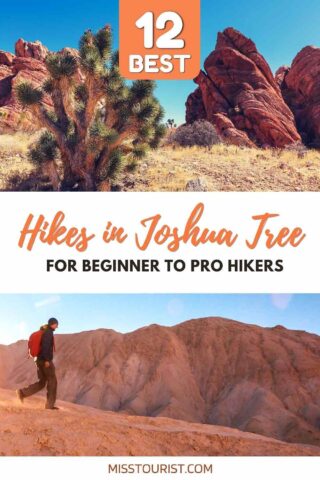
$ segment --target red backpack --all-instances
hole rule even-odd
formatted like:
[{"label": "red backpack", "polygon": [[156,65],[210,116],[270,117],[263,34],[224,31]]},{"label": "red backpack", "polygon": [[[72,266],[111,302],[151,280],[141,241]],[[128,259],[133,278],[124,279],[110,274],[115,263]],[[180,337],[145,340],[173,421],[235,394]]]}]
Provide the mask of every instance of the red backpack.
[{"label": "red backpack", "polygon": [[[35,332],[30,335],[28,343],[28,355],[34,358],[38,357],[41,351],[41,345],[42,337],[44,333],[45,329],[44,330],[43,328],[38,331]],[[53,337],[53,349],[55,352],[55,340]]]},{"label": "red backpack", "polygon": [[45,330],[40,330],[31,334],[31,335],[28,342],[28,352],[30,356],[34,357],[34,358],[39,356],[41,349],[41,342],[44,331]]}]

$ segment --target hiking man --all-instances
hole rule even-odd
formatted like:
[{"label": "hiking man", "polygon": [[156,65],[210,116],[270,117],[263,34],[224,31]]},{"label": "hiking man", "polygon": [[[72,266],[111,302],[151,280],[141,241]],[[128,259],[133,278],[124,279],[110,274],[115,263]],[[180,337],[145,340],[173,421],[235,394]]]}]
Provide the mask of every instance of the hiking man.
[{"label": "hiking man", "polygon": [[[57,393],[57,380],[55,372],[55,367],[53,363],[54,343],[54,332],[58,327],[58,320],[54,318],[50,318],[47,324],[43,326],[40,330],[32,335],[36,335],[40,334],[40,340],[39,351],[35,359],[37,367],[37,373],[39,381],[25,388],[17,390],[17,395],[20,401],[23,402],[25,398],[35,394],[41,390],[47,385],[47,399],[45,407],[46,409],[57,410],[59,409],[55,405]],[[32,355],[31,351],[28,352]]]}]

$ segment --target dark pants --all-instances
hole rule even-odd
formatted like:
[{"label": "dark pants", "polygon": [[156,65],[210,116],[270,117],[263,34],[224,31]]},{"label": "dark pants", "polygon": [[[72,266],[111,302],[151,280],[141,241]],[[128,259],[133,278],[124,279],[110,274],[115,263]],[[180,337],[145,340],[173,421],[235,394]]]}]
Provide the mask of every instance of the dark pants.
[{"label": "dark pants", "polygon": [[57,380],[55,372],[55,367],[52,361],[49,367],[45,367],[45,362],[42,360],[36,360],[37,369],[37,373],[39,381],[25,388],[21,389],[21,391],[24,397],[28,397],[35,394],[41,390],[47,385],[47,397],[46,408],[53,408],[55,404],[57,393]]}]

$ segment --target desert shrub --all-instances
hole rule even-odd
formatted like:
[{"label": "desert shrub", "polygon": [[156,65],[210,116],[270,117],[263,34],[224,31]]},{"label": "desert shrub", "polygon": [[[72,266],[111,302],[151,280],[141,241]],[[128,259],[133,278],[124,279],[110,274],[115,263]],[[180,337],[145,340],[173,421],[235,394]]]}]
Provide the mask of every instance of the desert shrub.
[{"label": "desert shrub", "polygon": [[[285,147],[285,151],[296,153],[298,157],[302,157],[308,152],[308,148],[305,145],[300,142],[296,142],[294,143],[289,145]],[[283,151],[282,149],[281,154]]]},{"label": "desert shrub", "polygon": [[174,146],[178,143],[175,140],[175,135],[176,129],[167,129],[167,131],[164,139],[163,142],[164,145]]},{"label": "desert shrub", "polygon": [[186,147],[198,146],[205,147],[209,148],[216,144],[221,142],[220,138],[216,131],[215,127],[209,122],[205,120],[198,120],[191,124],[187,125],[183,125],[177,128],[170,136],[170,142],[175,143],[181,146]]},{"label": "desert shrub", "polygon": [[28,173],[20,174],[15,174],[11,176],[7,179],[5,191],[21,192],[32,191],[32,192],[39,191],[53,191],[53,188],[50,182],[50,179],[41,175],[40,172],[34,171]]}]

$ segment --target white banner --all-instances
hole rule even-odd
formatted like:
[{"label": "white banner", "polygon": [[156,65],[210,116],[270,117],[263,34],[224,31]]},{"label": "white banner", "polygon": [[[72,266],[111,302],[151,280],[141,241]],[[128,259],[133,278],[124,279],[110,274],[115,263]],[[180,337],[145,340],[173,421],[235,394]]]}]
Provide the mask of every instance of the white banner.
[{"label": "white banner", "polygon": [[[270,480],[270,478],[290,478],[290,480],[300,480],[304,478],[315,478],[315,474],[320,468],[320,458],[294,457],[204,457],[111,457],[99,457],[95,458],[89,457],[11,457],[9,458],[0,458],[0,464],[1,474],[11,480],[21,479],[30,480],[45,475],[46,480],[55,480],[59,478],[77,478],[77,480],[86,480],[90,479],[101,480],[130,480],[151,478],[160,480],[167,479],[178,480],[182,479],[225,480],[235,479],[244,480]],[[121,470],[127,469],[133,473],[117,473],[117,468]],[[204,473],[193,473],[194,470],[202,471]],[[206,473],[204,467],[213,473]],[[162,473],[153,473],[161,469]]]},{"label": "white banner", "polygon": [[320,196],[316,193],[208,193],[201,194],[165,193],[1,193],[0,197],[1,219],[0,255],[1,267],[1,293],[163,293],[168,292],[191,293],[319,293],[319,287],[315,280],[320,270],[320,257],[317,253],[320,241],[320,226],[317,215],[320,205]]}]

